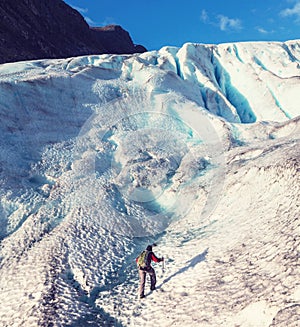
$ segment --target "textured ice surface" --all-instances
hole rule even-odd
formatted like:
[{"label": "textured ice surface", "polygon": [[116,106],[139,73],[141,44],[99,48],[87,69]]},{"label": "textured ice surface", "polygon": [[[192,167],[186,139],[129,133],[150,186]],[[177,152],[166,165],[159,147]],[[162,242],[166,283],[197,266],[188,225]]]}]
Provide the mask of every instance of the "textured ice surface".
[{"label": "textured ice surface", "polygon": [[[0,263],[0,321],[5,326],[180,326],[297,326],[299,314],[299,295],[297,262],[299,258],[299,68],[300,50],[298,40],[285,43],[243,43],[216,45],[186,44],[181,48],[165,47],[160,50],[136,55],[104,55],[0,65],[0,238],[1,242]],[[154,241],[158,243],[157,254],[167,257],[164,275],[158,266],[158,290],[141,303],[136,300],[138,279],[134,258],[145,245]]]}]

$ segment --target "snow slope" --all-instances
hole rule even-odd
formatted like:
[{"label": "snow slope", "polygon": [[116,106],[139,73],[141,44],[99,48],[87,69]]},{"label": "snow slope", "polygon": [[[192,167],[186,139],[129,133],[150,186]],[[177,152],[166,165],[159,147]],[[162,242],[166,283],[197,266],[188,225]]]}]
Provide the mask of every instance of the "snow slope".
[{"label": "snow slope", "polygon": [[[181,48],[165,47],[160,50],[136,55],[105,55],[14,63],[0,65],[0,157],[1,163],[0,238],[1,242],[0,263],[0,326],[191,326],[298,326],[300,313],[299,262],[299,152],[300,44],[298,40],[284,43],[245,43],[214,45],[186,44]],[[156,253],[167,257],[164,273],[157,265],[158,289],[141,301],[137,299],[138,276],[134,259],[142,248],[153,242],[157,243]]]}]

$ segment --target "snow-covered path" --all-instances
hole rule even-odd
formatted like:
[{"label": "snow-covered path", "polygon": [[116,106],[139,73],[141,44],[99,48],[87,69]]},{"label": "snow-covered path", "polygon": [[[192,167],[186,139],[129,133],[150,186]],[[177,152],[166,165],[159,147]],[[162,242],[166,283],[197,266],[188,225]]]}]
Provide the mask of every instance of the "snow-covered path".
[{"label": "snow-covered path", "polygon": [[236,161],[228,167],[230,172],[225,187],[225,193],[211,219],[206,225],[197,220],[197,212],[193,212],[189,217],[170,227],[166,234],[162,236],[157,250],[159,254],[167,254],[166,271],[162,275],[161,268],[156,265],[158,280],[158,289],[142,300],[137,299],[138,278],[131,272],[126,281],[117,287],[101,294],[96,303],[121,322],[121,326],[252,326],[299,326],[299,307],[300,285],[296,283],[299,276],[299,212],[300,194],[299,164],[298,142],[289,142],[275,150],[265,149],[265,154],[240,166]]}]

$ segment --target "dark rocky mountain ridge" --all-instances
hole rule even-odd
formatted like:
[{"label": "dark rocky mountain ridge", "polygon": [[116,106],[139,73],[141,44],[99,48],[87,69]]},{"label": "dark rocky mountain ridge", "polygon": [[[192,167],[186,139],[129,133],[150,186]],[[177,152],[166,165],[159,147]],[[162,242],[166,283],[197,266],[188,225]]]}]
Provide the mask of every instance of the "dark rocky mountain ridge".
[{"label": "dark rocky mountain ridge", "polygon": [[128,32],[124,30],[121,26],[116,25],[94,28],[90,27],[85,21],[81,14],[61,0],[1,0],[0,5],[0,63],[12,62],[24,60],[51,58],[63,58],[82,55],[110,53],[123,54],[142,52],[147,50],[142,46],[134,44]]}]

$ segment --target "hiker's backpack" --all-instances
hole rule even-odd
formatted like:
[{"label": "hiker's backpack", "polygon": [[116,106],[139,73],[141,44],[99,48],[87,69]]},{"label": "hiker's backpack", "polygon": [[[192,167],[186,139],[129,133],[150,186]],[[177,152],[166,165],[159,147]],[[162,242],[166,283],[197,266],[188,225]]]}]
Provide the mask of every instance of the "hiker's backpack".
[{"label": "hiker's backpack", "polygon": [[148,256],[150,252],[146,250],[145,250],[138,256],[137,261],[137,265],[142,268],[145,268],[148,264]]}]

